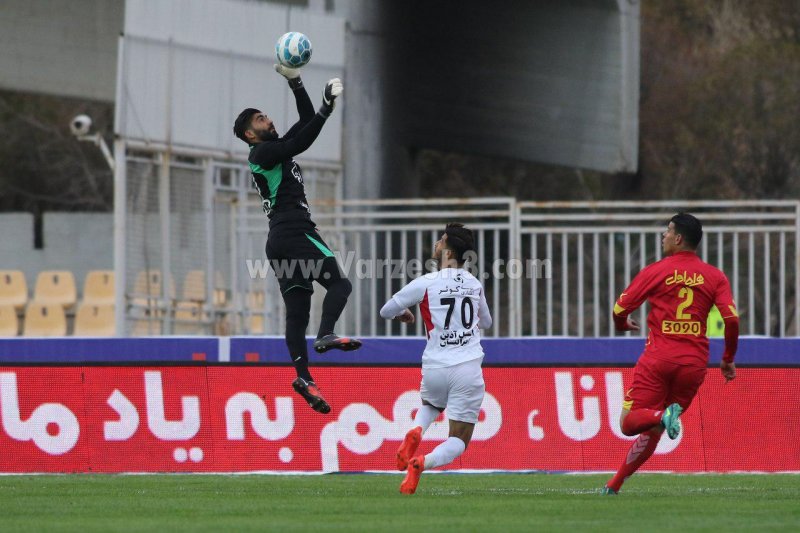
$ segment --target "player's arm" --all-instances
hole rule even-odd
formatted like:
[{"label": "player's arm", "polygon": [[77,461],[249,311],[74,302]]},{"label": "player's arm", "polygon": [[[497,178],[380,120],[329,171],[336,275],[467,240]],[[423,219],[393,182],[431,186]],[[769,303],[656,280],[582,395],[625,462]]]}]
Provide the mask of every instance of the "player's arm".
[{"label": "player's arm", "polygon": [[478,310],[478,320],[477,327],[480,329],[488,329],[492,327],[493,321],[489,307],[485,297],[485,291],[481,290],[479,305]]},{"label": "player's arm", "polygon": [[412,281],[391,297],[384,305],[380,311],[381,317],[387,319],[397,319],[403,322],[414,322],[413,315],[408,308],[418,304],[423,300],[428,286],[428,280],[423,276]]},{"label": "player's arm", "polygon": [[341,81],[335,78],[328,81],[323,92],[323,101],[317,113],[307,122],[301,126],[291,138],[282,138],[278,140],[258,143],[251,154],[251,161],[265,168],[272,168],[278,163],[291,158],[307,150],[316,139],[321,131],[322,127],[334,108],[335,100],[343,91]]},{"label": "player's arm", "polygon": [[617,331],[636,331],[640,329],[638,323],[629,316],[642,305],[650,292],[654,277],[654,264],[646,267],[636,275],[629,285],[621,294],[615,303],[613,311],[613,316],[615,327]]},{"label": "player's arm", "polygon": [[398,304],[394,299],[391,299],[381,308],[380,313],[381,317],[388,320],[391,319],[396,319],[402,322],[411,323],[415,322],[414,314],[409,309]]},{"label": "player's arm", "polygon": [[721,315],[725,325],[724,331],[725,347],[720,367],[724,378],[729,381],[735,378],[736,372],[734,360],[738,348],[739,326],[739,319],[737,310],[732,296],[732,292],[729,281],[723,274],[722,281],[718,284],[715,296],[715,304]]},{"label": "player's arm", "polygon": [[300,129],[314,117],[315,113],[312,102],[304,86],[301,78],[299,69],[289,68],[279,64],[273,65],[277,72],[287,79],[288,84],[294,95],[299,116],[299,120],[291,127],[283,137],[285,139],[293,137],[297,134]]}]

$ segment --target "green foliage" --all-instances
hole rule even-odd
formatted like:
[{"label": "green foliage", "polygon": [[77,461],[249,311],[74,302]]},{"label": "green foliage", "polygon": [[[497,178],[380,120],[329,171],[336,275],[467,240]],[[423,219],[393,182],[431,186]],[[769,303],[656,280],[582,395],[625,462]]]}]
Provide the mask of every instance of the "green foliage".
[{"label": "green foliage", "polygon": [[795,117],[800,116],[800,16],[797,8],[782,0],[756,3],[751,2],[682,0],[675,5],[663,2],[643,4],[642,37],[642,97],[640,110],[641,174],[646,190],[657,191],[657,197],[724,198],[773,198],[796,197],[800,194],[800,134]]},{"label": "green foliage", "polygon": [[417,153],[415,170],[422,184],[436,182],[437,186],[406,192],[412,194],[468,196],[507,195],[536,200],[671,199],[676,198],[717,199],[800,198],[800,90],[800,8],[795,0],[677,0],[669,2],[641,2],[641,70],[639,172],[635,175],[609,175],[572,169],[426,150]]}]

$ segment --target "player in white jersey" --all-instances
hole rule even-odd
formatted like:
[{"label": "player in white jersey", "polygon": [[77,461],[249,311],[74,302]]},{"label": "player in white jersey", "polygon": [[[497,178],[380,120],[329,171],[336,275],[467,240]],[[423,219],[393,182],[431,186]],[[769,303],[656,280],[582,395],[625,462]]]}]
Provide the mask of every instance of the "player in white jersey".
[{"label": "player in white jersey", "polygon": [[[491,328],[492,320],[481,283],[469,272],[463,269],[466,253],[474,249],[474,239],[471,231],[459,224],[448,224],[434,250],[434,257],[439,263],[439,270],[417,278],[399,291],[380,310],[382,318],[399,320],[408,323],[414,322],[414,316],[408,308],[419,304],[428,339],[422,358],[422,379],[420,389],[422,405],[415,415],[414,426],[407,434],[397,453],[398,470],[409,470],[400,487],[402,493],[413,494],[416,490],[422,471],[449,464],[464,452],[471,438],[483,399],[485,388],[481,368],[484,353],[480,343],[480,329]],[[427,455],[415,455],[423,434],[446,407],[449,420],[449,438]]]}]

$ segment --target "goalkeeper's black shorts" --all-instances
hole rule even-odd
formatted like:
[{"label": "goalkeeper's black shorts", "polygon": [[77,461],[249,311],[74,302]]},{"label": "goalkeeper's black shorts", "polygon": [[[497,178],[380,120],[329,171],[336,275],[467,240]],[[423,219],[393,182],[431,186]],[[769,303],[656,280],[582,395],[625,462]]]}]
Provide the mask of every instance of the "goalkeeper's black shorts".
[{"label": "goalkeeper's black shorts", "polygon": [[323,265],[325,259],[334,257],[333,253],[317,231],[315,225],[309,221],[288,221],[272,227],[269,232],[266,247],[266,254],[272,268],[276,275],[282,293],[286,293],[289,289],[299,287],[313,292],[313,281],[321,278],[327,270]]}]

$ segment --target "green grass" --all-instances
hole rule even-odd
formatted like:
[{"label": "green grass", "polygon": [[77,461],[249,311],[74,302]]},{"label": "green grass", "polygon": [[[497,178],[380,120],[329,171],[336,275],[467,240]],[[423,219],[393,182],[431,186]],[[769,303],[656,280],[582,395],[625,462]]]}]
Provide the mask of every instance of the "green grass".
[{"label": "green grass", "polygon": [[684,530],[733,531],[800,530],[800,475],[676,475],[638,474],[629,480],[619,496],[600,496],[597,491],[610,476],[526,474],[438,475],[426,474],[415,496],[399,495],[400,475],[334,475],[308,476],[112,475],[12,476],[0,477],[0,531],[213,531],[217,532],[318,530],[361,531],[623,531]]}]

